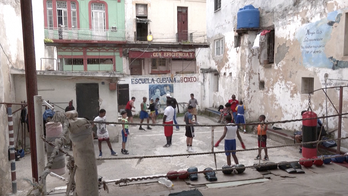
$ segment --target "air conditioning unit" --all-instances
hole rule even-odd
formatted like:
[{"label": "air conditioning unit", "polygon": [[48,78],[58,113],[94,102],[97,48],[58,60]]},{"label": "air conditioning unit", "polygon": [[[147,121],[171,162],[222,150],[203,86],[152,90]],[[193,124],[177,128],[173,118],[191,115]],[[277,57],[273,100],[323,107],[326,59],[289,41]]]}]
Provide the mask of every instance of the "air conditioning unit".
[{"label": "air conditioning unit", "polygon": [[117,32],[117,27],[116,26],[112,26],[111,28],[111,32]]}]

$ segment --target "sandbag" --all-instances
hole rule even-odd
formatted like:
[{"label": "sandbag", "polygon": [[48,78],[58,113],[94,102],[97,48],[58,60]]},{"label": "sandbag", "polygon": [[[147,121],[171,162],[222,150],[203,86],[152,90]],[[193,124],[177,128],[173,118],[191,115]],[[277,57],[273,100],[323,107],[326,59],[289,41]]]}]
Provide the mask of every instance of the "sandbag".
[{"label": "sandbag", "polygon": [[187,171],[185,170],[179,170],[178,173],[179,174],[178,178],[184,180],[188,178],[188,176],[189,176]]},{"label": "sandbag", "polygon": [[291,165],[289,162],[280,162],[278,165],[279,169],[280,169],[287,172],[288,173],[296,173],[296,171]]},{"label": "sandbag", "polygon": [[270,170],[277,169],[277,164],[276,164],[273,162],[265,162],[267,163],[255,164],[254,163],[254,168],[258,171],[265,171]]},{"label": "sandbag", "polygon": [[238,174],[240,174],[244,172],[245,170],[245,166],[242,164],[239,164],[232,166],[233,169],[237,171]]},{"label": "sandbag", "polygon": [[302,169],[301,165],[297,162],[291,162],[290,165],[291,165],[294,170],[295,168],[296,173],[305,173]]},{"label": "sandbag", "polygon": [[194,172],[198,172],[198,171],[197,167],[189,167],[187,170],[187,171],[189,174],[189,179],[192,181],[196,181],[198,178],[198,174],[196,173],[191,173]]},{"label": "sandbag", "polygon": [[232,167],[228,165],[224,165],[223,167],[222,165],[222,171],[225,175],[229,175],[232,174],[233,170],[233,168]]},{"label": "sandbag", "polygon": [[176,180],[178,177],[178,172],[176,171],[171,171],[167,172],[167,178],[170,180]]},{"label": "sandbag", "polygon": [[337,155],[333,155],[338,157],[332,157],[331,160],[336,163],[343,163],[345,160],[346,159],[345,156],[339,154],[335,154]]},{"label": "sandbag", "polygon": [[217,179],[215,171],[211,168],[205,168],[204,171],[205,178],[209,181],[217,181]]}]

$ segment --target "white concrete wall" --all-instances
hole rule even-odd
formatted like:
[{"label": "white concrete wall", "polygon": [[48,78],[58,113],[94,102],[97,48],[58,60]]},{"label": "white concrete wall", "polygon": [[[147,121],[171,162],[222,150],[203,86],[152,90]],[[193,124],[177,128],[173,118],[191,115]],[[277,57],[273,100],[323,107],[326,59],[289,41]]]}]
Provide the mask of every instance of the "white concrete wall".
[{"label": "white concrete wall", "polygon": [[[177,75],[173,76],[176,82],[170,82],[166,80],[171,77],[168,75],[159,75],[153,76],[155,75],[143,76],[129,76],[122,79],[118,84],[129,84],[129,97],[135,96],[136,100],[134,104],[135,108],[135,112],[134,114],[138,115],[140,111],[140,104],[142,103],[144,95],[147,98],[147,102],[149,105],[150,89],[150,85],[159,85],[160,90],[164,87],[160,85],[173,85],[173,91],[171,95],[176,98],[179,103],[183,102],[187,103],[189,101],[191,93],[194,93],[195,97],[197,100],[200,108],[202,102],[201,87],[198,74],[186,74],[184,75]],[[161,106],[165,107],[166,103],[166,95],[162,90],[160,96],[161,94],[160,100]],[[159,111],[163,113],[163,108]],[[187,106],[185,103],[185,111]],[[193,81],[197,79],[196,83]],[[183,109],[181,106],[179,110]],[[188,80],[191,79],[191,81]]]},{"label": "white concrete wall", "polygon": [[148,4],[148,17],[151,21],[149,25],[149,29],[153,36],[153,42],[176,42],[177,24],[177,7],[188,7],[188,33],[193,33],[194,38],[194,42],[204,42],[206,33],[206,11],[205,13],[206,5],[206,0],[183,0],[179,1],[175,0],[126,0],[125,3],[126,36],[126,41],[134,41],[134,33],[136,30],[136,24],[135,20],[136,16],[136,11],[135,4]]},{"label": "white concrete wall", "polygon": [[[301,93],[302,77],[314,77],[314,89],[325,87],[324,73],[329,73],[328,86],[341,85],[347,85],[348,74],[348,68],[332,69],[332,62],[328,59],[330,56],[342,62],[347,61],[348,57],[342,55],[344,35],[345,18],[348,8],[348,2],[343,0],[329,1],[274,1],[267,1],[256,0],[252,1],[222,1],[221,10],[214,13],[214,1],[207,1],[207,35],[211,51],[210,56],[205,64],[220,71],[219,92],[214,94],[213,101],[214,105],[229,100],[232,94],[236,94],[237,98],[243,100],[247,108],[246,118],[250,121],[256,120],[260,114],[265,114],[269,121],[274,121],[300,118],[300,112],[308,107],[308,94]],[[258,49],[252,48],[257,32],[253,31],[241,35],[241,46],[234,49],[234,39],[237,22],[237,11],[249,3],[260,10],[260,27],[269,27],[274,25],[275,35],[275,63],[266,68],[260,62],[260,52],[265,49],[263,45]],[[321,92],[317,92],[312,95],[311,102],[312,109],[320,116],[325,115],[326,111],[326,102],[325,95]],[[224,38],[224,54],[220,57],[214,56],[214,40]],[[295,130],[300,128],[302,122],[279,124],[278,126],[286,129]],[[338,106],[338,90],[329,90],[328,94],[337,108]],[[337,128],[337,117],[329,119],[329,129]],[[342,137],[347,135],[348,122],[344,118],[342,130]],[[341,20],[334,23],[332,28],[327,25],[328,22],[337,20],[339,14],[342,14]],[[336,114],[335,109],[328,103],[328,115]],[[347,96],[344,96],[343,111],[347,110],[348,104]],[[260,91],[259,86],[260,81],[265,81],[265,89]],[[318,47],[317,54],[305,47],[315,47]],[[232,73],[232,76],[224,76],[224,73]],[[348,90],[346,87],[343,95],[347,95]],[[322,41],[314,41],[316,37]],[[306,35],[308,29],[311,35]],[[305,41],[311,38],[313,41]]]},{"label": "white concrete wall", "polygon": [[[13,102],[14,98],[14,92],[13,82],[9,71],[11,67],[24,68],[23,59],[22,32],[19,0],[18,1],[5,0],[0,2],[0,41],[1,46],[0,51],[0,102]],[[2,104],[0,106],[0,129],[2,130],[0,134],[0,172],[1,176],[0,181],[0,195],[4,195],[11,192],[11,178],[10,174],[11,168],[8,159],[8,149],[9,143],[8,122],[6,109],[6,105]]]},{"label": "white concrete wall", "polygon": [[[63,112],[65,108],[70,100],[73,100],[73,104],[76,110],[77,109],[76,96],[76,83],[99,83],[99,101],[100,109],[105,109],[107,112],[106,116],[108,122],[118,122],[118,112],[117,91],[109,91],[109,85],[110,79],[90,78],[80,78],[66,77],[44,76],[38,76],[37,80],[38,84],[38,94],[41,95],[44,100],[49,100],[51,103],[60,102],[60,104],[54,104],[56,105],[55,109]],[[26,100],[25,77],[24,75],[14,75],[15,84],[16,102]],[[111,140],[114,141],[116,138],[119,132],[114,126],[108,126],[108,128]]]}]

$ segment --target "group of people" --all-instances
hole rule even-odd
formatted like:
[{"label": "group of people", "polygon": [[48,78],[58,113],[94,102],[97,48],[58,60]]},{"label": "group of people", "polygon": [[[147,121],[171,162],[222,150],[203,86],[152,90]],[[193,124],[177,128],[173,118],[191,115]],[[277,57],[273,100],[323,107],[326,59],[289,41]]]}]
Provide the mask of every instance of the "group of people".
[{"label": "group of people", "polygon": [[[227,123],[224,129],[223,135],[220,138],[215,144],[216,145],[213,146],[218,147],[220,142],[224,139],[225,139],[225,153],[227,161],[227,165],[231,167],[231,154],[233,158],[235,163],[235,164],[239,164],[238,158],[237,158],[235,150],[236,150],[236,139],[237,137],[240,142],[243,149],[245,149],[246,148],[242,139],[241,135],[239,134],[238,127],[234,122],[233,124],[233,116],[228,114],[225,118]],[[266,119],[265,115],[260,115],[259,118],[259,122],[260,122],[257,127],[258,143],[259,151],[258,149],[258,154],[255,159],[256,160],[260,160],[261,158],[261,153],[262,149],[259,147],[266,147],[267,135],[266,136],[267,128],[267,124],[265,123],[265,119]],[[265,161],[269,160],[267,150],[267,148],[264,148],[265,155],[263,159]]]},{"label": "group of people", "polygon": [[[184,116],[184,121],[186,125],[185,128],[185,132],[187,148],[187,151],[191,152],[195,152],[192,146],[194,136],[195,136],[194,132],[194,128],[192,125],[197,122],[197,110],[196,108],[198,104],[197,100],[194,98],[194,94],[192,92],[191,97],[191,98],[188,103],[187,111]],[[167,97],[167,106],[164,111],[163,121],[164,127],[164,134],[166,138],[167,143],[163,146],[166,147],[170,147],[172,144],[173,126],[174,122],[177,125],[176,118],[176,114],[174,106],[178,104],[177,103],[175,99],[171,97]],[[175,126],[177,130],[179,130],[179,126]],[[195,117],[195,121],[193,121],[193,117]]]},{"label": "group of people", "polygon": [[[167,141],[164,147],[169,147],[172,143],[173,127],[174,122],[176,126],[176,130],[180,130],[180,129],[176,120],[176,108],[179,114],[180,112],[179,106],[176,99],[169,94],[167,94],[167,101],[166,99],[167,106],[164,111],[163,124],[172,125],[172,126],[164,126],[164,134]],[[129,134],[129,127],[128,122],[133,123],[133,113],[135,108],[134,103],[136,98],[132,97],[130,101],[126,104],[125,110],[121,112],[122,130],[122,145],[121,154],[130,154],[126,148],[126,144]],[[149,107],[147,107],[147,97],[143,97],[143,101],[140,105],[141,110],[139,115],[140,119],[140,125],[139,130],[145,130],[142,126],[144,119],[147,119],[147,129],[150,130],[152,129],[149,124],[150,116],[154,125],[158,114],[159,104],[159,100],[160,99],[156,98],[155,102],[151,98]],[[99,157],[101,157],[103,153],[102,154],[101,145],[102,141],[106,141],[112,155],[118,155],[113,149],[110,142],[109,138],[109,134],[106,128],[106,124],[101,122],[106,122],[106,116],[105,118],[106,111],[105,109],[101,109],[98,116],[93,120],[101,123],[96,123],[97,131],[99,153]],[[194,123],[193,120],[193,115],[195,118],[195,122],[197,122],[197,108],[198,103],[194,96],[193,92],[190,99],[188,103],[188,111],[185,115],[185,123],[189,125]],[[192,141],[194,136],[194,131],[193,126],[186,126],[186,130],[185,134],[187,137],[187,150],[191,152],[193,151],[192,145]],[[150,115],[147,111],[148,108],[150,111]]]},{"label": "group of people", "polygon": [[[218,121],[218,123],[222,122],[226,122],[226,116],[230,115],[232,118],[232,122],[236,123],[237,124],[245,124],[245,120],[244,116],[246,108],[244,104],[243,106],[243,101],[239,101],[237,100],[235,95],[233,94],[231,98],[225,105],[225,107],[221,105],[222,106],[219,106],[220,117]],[[243,125],[244,130],[243,128],[244,133],[246,133],[246,127],[247,126]]]}]

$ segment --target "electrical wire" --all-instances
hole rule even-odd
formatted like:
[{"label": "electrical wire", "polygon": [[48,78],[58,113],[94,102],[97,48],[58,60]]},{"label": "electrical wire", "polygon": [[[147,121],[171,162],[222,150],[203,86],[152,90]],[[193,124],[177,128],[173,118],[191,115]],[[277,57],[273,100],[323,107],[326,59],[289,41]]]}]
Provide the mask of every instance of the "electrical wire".
[{"label": "electrical wire", "polygon": [[6,53],[1,43],[0,42],[0,46],[7,59],[12,67],[14,67],[9,57]]}]

